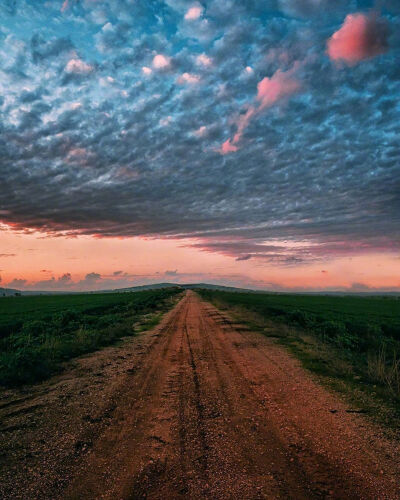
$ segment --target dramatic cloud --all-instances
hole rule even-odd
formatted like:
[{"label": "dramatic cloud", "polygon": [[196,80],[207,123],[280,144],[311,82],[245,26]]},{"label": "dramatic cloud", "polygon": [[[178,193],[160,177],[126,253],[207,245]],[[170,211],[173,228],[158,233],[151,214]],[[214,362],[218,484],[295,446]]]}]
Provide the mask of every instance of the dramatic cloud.
[{"label": "dramatic cloud", "polygon": [[378,55],[385,53],[388,49],[388,27],[386,21],[379,18],[376,13],[365,14],[361,13],[355,13],[347,16],[342,27],[336,32],[332,36],[328,41],[328,53],[330,58],[335,61],[342,61],[351,65],[355,64],[363,60],[372,58]]},{"label": "dramatic cloud", "polygon": [[[382,2],[382,17],[390,22],[390,34],[381,18],[369,13],[374,2],[362,0],[351,3],[340,0],[277,0],[269,2],[233,0],[190,2],[183,0],[156,0],[70,1],[60,13],[63,2],[36,1],[0,2],[0,158],[0,225],[25,234],[37,230],[46,236],[147,237],[180,239],[186,245],[199,240],[202,248],[231,257],[233,265],[243,267],[268,263],[289,266],[356,254],[398,252],[400,241],[400,116],[399,103],[400,12],[394,0]],[[102,286],[112,279],[133,282],[125,275],[105,277],[102,270],[101,277],[89,275],[81,286]],[[232,246],[229,251],[210,243],[246,241],[252,247]],[[327,45],[332,61],[345,63],[340,72],[326,55],[327,38],[336,32]],[[260,248],[267,242],[279,247],[282,241],[289,242],[285,249]],[[3,246],[2,253],[20,252],[17,247]],[[368,57],[368,64],[354,64]]]}]

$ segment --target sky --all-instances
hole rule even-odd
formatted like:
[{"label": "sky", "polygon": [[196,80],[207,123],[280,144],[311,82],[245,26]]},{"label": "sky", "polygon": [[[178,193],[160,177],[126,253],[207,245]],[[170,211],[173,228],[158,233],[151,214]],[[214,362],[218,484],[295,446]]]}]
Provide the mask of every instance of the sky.
[{"label": "sky", "polygon": [[0,286],[28,290],[97,290],[161,282],[205,282],[278,291],[329,290],[368,291],[400,291],[400,5],[398,0],[198,0],[3,0],[0,4]]}]

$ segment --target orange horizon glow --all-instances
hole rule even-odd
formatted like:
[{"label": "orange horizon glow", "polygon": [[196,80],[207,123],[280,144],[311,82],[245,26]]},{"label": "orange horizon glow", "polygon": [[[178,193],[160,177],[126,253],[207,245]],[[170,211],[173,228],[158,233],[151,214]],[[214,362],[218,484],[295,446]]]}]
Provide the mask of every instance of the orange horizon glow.
[{"label": "orange horizon glow", "polygon": [[[303,289],[318,290],[347,289],[351,291],[386,290],[400,291],[400,257],[394,252],[371,252],[363,255],[333,256],[318,259],[314,262],[292,266],[277,265],[257,258],[240,261],[231,256],[192,247],[193,241],[143,237],[121,238],[99,238],[92,236],[65,237],[45,236],[39,233],[23,234],[7,230],[2,232],[2,245],[0,253],[0,286],[25,289],[76,290],[114,288],[167,281],[180,283],[191,282],[215,282],[232,286],[277,290],[284,289]],[[69,280],[56,281],[65,274],[70,274]],[[45,282],[49,283],[47,287],[37,285]],[[87,275],[91,276],[85,281]]]}]

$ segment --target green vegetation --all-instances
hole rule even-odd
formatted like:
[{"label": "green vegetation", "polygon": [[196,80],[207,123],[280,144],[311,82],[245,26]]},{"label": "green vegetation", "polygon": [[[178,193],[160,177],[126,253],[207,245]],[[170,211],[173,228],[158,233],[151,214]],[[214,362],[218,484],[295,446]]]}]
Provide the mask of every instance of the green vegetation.
[{"label": "green vegetation", "polygon": [[253,293],[231,293],[218,291],[202,290],[201,295],[208,300],[222,300],[234,306],[241,306],[258,313],[287,323],[297,325],[312,330],[325,340],[350,349],[367,350],[371,347],[376,348],[384,342],[389,344],[400,340],[400,300],[395,297],[369,297],[306,295],[296,295]]},{"label": "green vegetation", "polygon": [[133,294],[129,293],[110,293],[90,294],[55,295],[44,295],[11,297],[6,297],[0,298],[0,337],[4,337],[12,333],[18,332],[26,321],[33,320],[40,320],[47,321],[55,314],[67,310],[72,310],[76,313],[94,313],[98,310],[101,312],[104,308],[122,304],[127,304],[132,301]]},{"label": "green vegetation", "polygon": [[162,312],[168,308],[174,296],[182,290],[178,288],[169,288],[130,293],[61,295],[56,296],[8,297],[0,299],[1,334],[0,343],[0,384],[9,385],[34,382],[45,378],[59,369],[62,362],[79,355],[93,351],[101,347],[108,345],[124,336],[128,336],[152,327],[159,321]]},{"label": "green vegetation", "polygon": [[311,329],[327,339],[356,348],[368,348],[372,344],[376,348],[376,339],[382,337],[400,341],[400,299],[396,297],[374,297],[311,295],[248,293],[231,293],[216,291],[202,290],[201,295],[208,300],[213,299],[223,300],[232,305],[238,305],[272,318],[283,320],[287,323],[294,324]]},{"label": "green vegetation", "polygon": [[[282,344],[286,345],[302,362],[306,368],[329,380],[330,385],[346,390],[350,387],[353,394],[358,393],[364,395],[361,399],[364,407],[370,404],[378,409],[382,402],[393,409],[390,419],[395,413],[400,419],[400,300],[396,297],[383,297],[337,296],[253,293],[232,293],[220,291],[200,290],[200,295],[220,308],[229,308],[239,320],[244,321],[253,329],[275,338]],[[370,401],[367,405],[366,396]]]}]

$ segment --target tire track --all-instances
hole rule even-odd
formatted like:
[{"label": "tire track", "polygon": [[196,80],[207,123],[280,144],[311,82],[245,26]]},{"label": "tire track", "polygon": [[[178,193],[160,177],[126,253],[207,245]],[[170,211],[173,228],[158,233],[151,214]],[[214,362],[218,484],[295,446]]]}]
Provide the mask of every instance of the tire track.
[{"label": "tire track", "polygon": [[197,368],[189,335],[188,333],[187,322],[185,322],[184,328],[190,356],[189,360],[192,372],[195,396],[195,404],[197,412],[197,427],[201,446],[203,453],[199,460],[204,477],[207,479],[207,475],[208,464],[207,453],[208,447],[204,420],[204,413],[203,404],[201,400],[200,385]]}]

